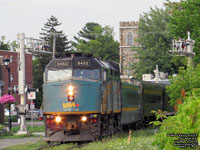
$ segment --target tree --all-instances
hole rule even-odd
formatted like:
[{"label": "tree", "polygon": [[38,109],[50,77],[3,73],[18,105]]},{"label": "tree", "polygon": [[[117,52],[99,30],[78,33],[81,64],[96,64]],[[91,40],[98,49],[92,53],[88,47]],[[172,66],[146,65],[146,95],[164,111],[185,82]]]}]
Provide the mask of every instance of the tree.
[{"label": "tree", "polygon": [[9,42],[5,42],[5,36],[1,36],[0,45],[0,49],[5,50],[10,50],[10,43]]},{"label": "tree", "polygon": [[170,19],[170,17],[168,9],[159,9],[156,7],[155,9],[151,9],[149,13],[145,13],[141,15],[139,20],[138,31],[139,37],[137,41],[140,46],[141,47],[134,47],[133,50],[137,52],[137,55],[133,56],[139,61],[133,63],[132,67],[134,71],[134,73],[137,78],[141,78],[142,74],[148,73],[152,73],[156,66],[157,65],[159,66],[159,70],[165,72],[172,73],[170,74],[175,73],[178,65],[173,63],[175,62],[179,64],[183,64],[176,60],[178,59],[171,59],[173,58],[171,54],[169,53],[172,37],[168,29],[168,23]]},{"label": "tree", "polygon": [[102,26],[97,23],[92,23],[90,22],[85,25],[82,30],[78,32],[78,37],[74,36],[75,42],[73,42],[73,46],[74,46],[76,51],[83,52],[89,52],[94,54],[94,56],[99,57],[104,60],[112,60],[118,62],[119,62],[119,43],[113,39],[113,29],[109,26],[102,27]]},{"label": "tree", "polygon": [[69,50],[71,48],[70,43],[72,42],[68,41],[67,36],[63,33],[62,29],[61,31],[57,31],[56,29],[60,24],[61,26],[61,24],[56,17],[52,15],[44,25],[44,27],[40,30],[44,31],[40,33],[41,37],[40,38],[48,42],[49,42],[50,46],[51,46],[50,51],[52,51],[53,45],[53,35],[55,35],[56,39],[56,51],[59,52],[63,52]]},{"label": "tree", "polygon": [[[82,40],[86,42],[86,41],[91,40],[95,40],[98,35],[102,34],[103,30],[103,28],[98,23],[88,22],[90,23],[86,23],[86,24],[81,31],[78,32],[78,35],[79,37],[74,36],[74,38],[77,42],[77,45],[81,39]],[[75,41],[74,43],[76,43]]]},{"label": "tree", "polygon": [[172,105],[177,104],[177,100],[182,99],[184,103],[184,100],[182,94],[183,94],[182,92],[189,94],[191,94],[193,89],[195,89],[200,88],[200,65],[197,65],[197,67],[193,69],[194,68],[188,68],[185,70],[184,68],[180,68],[179,73],[174,77],[170,77],[170,81],[171,85],[169,86],[167,86],[167,91],[169,95],[170,99],[170,102]]},{"label": "tree", "polygon": [[36,60],[33,60],[33,87],[38,88],[39,90],[39,92],[37,92],[37,101],[35,101],[36,108],[40,108],[40,105],[41,107],[43,96],[42,98],[43,89],[42,91],[43,77],[43,70],[39,60],[38,59],[34,59]]},{"label": "tree", "polygon": [[[53,34],[57,35],[56,36],[56,51],[59,52],[63,52],[69,50],[71,41],[68,41],[67,36],[62,32],[64,31],[57,31],[56,27],[57,28],[61,24],[55,16],[51,16],[46,23],[45,23],[43,28],[40,30],[44,31],[40,33],[41,37],[40,38],[48,42],[50,46],[49,52],[50,50],[52,53],[53,41]],[[33,62],[33,87],[38,88],[39,88],[39,92],[37,94],[37,100],[38,100],[35,106],[39,108],[42,103],[43,96],[42,98],[43,92],[42,88],[43,80],[43,74],[45,67],[49,62],[52,58],[52,56],[48,54],[41,54],[35,56],[35,60]]]},{"label": "tree", "polygon": [[200,63],[200,51],[199,53],[200,45],[200,23],[199,25],[200,18],[199,11],[200,1],[198,0],[187,0],[176,3],[176,5],[170,5],[171,7],[172,13],[169,25],[171,33],[172,33],[174,38],[183,38],[187,39],[187,31],[190,31],[191,35],[191,38],[195,40],[195,44],[194,51],[196,55],[195,54],[194,60],[195,64],[196,64]]},{"label": "tree", "polygon": [[[195,149],[200,146],[197,145],[200,141],[200,128],[199,124],[200,120],[200,110],[199,112],[200,106],[200,89],[194,89],[191,91],[191,95],[190,95],[184,99],[186,99],[184,103],[179,105],[178,110],[178,111],[175,116],[171,116],[166,119],[163,121],[161,126],[155,136],[155,140],[153,144],[158,146],[158,149],[181,150],[183,147],[181,149],[181,143],[186,144],[194,144],[195,148],[184,145],[187,146],[183,149]],[[188,143],[188,139],[186,138],[191,138],[193,141]],[[189,134],[193,134],[194,136],[192,137],[188,135]],[[194,143],[194,141],[198,141],[197,143]],[[183,134],[179,136],[177,134]],[[177,141],[177,142],[174,141],[178,140]],[[177,145],[174,144],[177,143]],[[187,134],[188,136],[185,135]]]},{"label": "tree", "polygon": [[18,46],[17,42],[15,41],[17,40],[15,40],[10,43],[9,41],[5,42],[6,37],[5,36],[1,36],[0,39],[1,37],[0,42],[0,49],[3,50],[12,51],[16,51],[16,50]]}]

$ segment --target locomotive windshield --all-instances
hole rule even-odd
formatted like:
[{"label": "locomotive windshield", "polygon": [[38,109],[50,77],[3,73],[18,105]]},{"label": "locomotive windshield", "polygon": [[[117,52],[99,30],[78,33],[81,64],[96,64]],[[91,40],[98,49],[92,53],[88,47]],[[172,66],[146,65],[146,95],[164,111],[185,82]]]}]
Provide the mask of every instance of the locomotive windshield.
[{"label": "locomotive windshield", "polygon": [[99,78],[99,70],[97,69],[90,69],[92,70],[84,69],[74,69],[74,77],[84,78],[85,79],[89,79],[98,80]]},{"label": "locomotive windshield", "polygon": [[50,82],[59,81],[69,80],[70,78],[72,79],[74,78],[82,80],[86,79],[93,80],[101,80],[101,76],[102,74],[101,72],[102,68],[107,68],[108,70],[110,66],[108,65],[104,65],[108,63],[104,63],[98,59],[94,57],[94,58],[88,55],[87,56],[83,54],[75,53],[72,55],[71,53],[66,53],[66,58],[59,57],[56,59],[54,59],[46,66],[45,71],[45,80]]},{"label": "locomotive windshield", "polygon": [[72,69],[62,69],[64,70],[60,69],[62,70],[48,70],[47,75],[47,80],[49,81],[53,81],[64,80],[68,79],[73,76],[74,77],[80,78],[82,79],[86,79],[99,80],[100,76],[99,78],[99,70],[97,69],[74,69],[72,73]]},{"label": "locomotive windshield", "polygon": [[70,69],[65,69],[63,70],[49,70],[48,73],[48,81],[62,80],[67,78],[72,77],[72,70]]}]

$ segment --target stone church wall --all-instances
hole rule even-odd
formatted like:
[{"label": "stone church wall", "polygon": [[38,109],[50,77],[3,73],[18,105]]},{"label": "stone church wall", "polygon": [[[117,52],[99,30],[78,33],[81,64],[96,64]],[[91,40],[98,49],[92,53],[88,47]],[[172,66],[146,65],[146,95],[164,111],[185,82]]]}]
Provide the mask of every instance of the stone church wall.
[{"label": "stone church wall", "polygon": [[138,46],[136,40],[138,37],[138,22],[134,21],[130,21],[132,22],[120,22],[120,68],[121,76],[126,77],[133,75],[133,71],[130,67],[130,64],[135,61],[137,61],[138,60],[134,60],[133,57],[136,54],[133,50],[132,52],[132,47],[134,46]]}]

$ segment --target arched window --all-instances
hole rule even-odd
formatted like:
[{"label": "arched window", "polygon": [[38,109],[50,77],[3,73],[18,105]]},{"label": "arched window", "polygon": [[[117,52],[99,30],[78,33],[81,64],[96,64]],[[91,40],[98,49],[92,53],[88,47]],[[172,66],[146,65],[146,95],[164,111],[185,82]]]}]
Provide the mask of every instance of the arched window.
[{"label": "arched window", "polygon": [[133,36],[131,32],[130,31],[127,35],[127,46],[133,46]]}]

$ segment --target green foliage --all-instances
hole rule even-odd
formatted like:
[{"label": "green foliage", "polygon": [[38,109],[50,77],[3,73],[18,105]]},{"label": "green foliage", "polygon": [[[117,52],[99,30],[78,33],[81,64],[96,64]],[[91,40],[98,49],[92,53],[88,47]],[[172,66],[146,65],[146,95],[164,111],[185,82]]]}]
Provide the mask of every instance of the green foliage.
[{"label": "green foliage", "polygon": [[[17,122],[18,118],[18,116],[16,115],[12,116],[11,117],[11,121],[13,122]],[[5,116],[5,122],[8,122],[9,118],[9,116]]]},{"label": "green foliage", "polygon": [[17,41],[14,41],[10,43],[9,41],[5,42],[6,37],[5,36],[1,36],[0,39],[1,37],[0,42],[0,48],[1,50],[5,50],[10,51],[11,50],[16,51],[16,49],[18,46],[16,42]]},{"label": "green foliage", "polygon": [[0,131],[4,129],[6,127],[4,125],[0,124]]},{"label": "green foliage", "polygon": [[[57,146],[49,148],[55,150],[63,150],[70,149],[70,147],[74,147],[73,149],[76,150],[157,150],[157,146],[152,146],[151,144],[152,142],[155,138],[154,134],[154,130],[150,129],[147,129],[143,130],[133,131],[132,139],[131,144],[127,144],[128,134],[129,133],[121,133],[112,137],[113,138],[106,138],[101,141],[97,141],[91,142],[83,146],[79,147],[75,147],[78,144],[68,143]],[[12,150],[27,150],[35,149],[43,145],[47,145],[41,140],[40,141],[32,144],[18,145],[7,148],[7,149]]]},{"label": "green foliage", "polygon": [[82,29],[82,30],[78,32],[78,37],[74,36],[74,39],[77,41],[72,43],[75,44],[80,44],[81,41],[87,42],[85,41],[90,40],[95,40],[97,36],[101,35],[101,34],[103,31],[102,27],[98,23],[88,22]]},{"label": "green foliage", "polygon": [[36,108],[40,108],[41,104],[42,106],[43,95],[42,97],[43,92],[42,94],[43,88],[42,89],[43,79],[43,73],[45,66],[49,61],[49,57],[45,57],[45,56],[43,57],[41,56],[37,58],[38,59],[33,60],[33,87],[38,88],[39,90],[39,92],[37,92],[37,100],[35,100],[35,102]]},{"label": "green foliage", "polygon": [[169,25],[171,33],[172,33],[174,38],[183,38],[187,39],[187,31],[190,31],[191,35],[191,38],[195,40],[195,44],[194,51],[196,54],[194,58],[194,61],[197,65],[200,61],[200,55],[199,51],[200,47],[200,23],[199,25],[200,19],[199,11],[200,1],[198,0],[185,0],[178,3],[175,3],[168,6],[171,8],[171,17]]},{"label": "green foliage", "polygon": [[50,43],[48,44],[51,46],[50,51],[52,51],[53,47],[53,36],[55,33],[56,41],[56,52],[61,52],[69,50],[69,48],[72,46],[68,45],[72,42],[68,41],[67,36],[63,33],[62,29],[61,31],[58,31],[56,28],[61,25],[61,24],[58,19],[54,16],[52,15],[49,19],[48,18],[46,23],[45,23],[43,28],[40,30],[44,31],[40,33],[41,37],[40,38]]},{"label": "green foliage", "polygon": [[173,105],[177,103],[177,100],[181,99],[184,100],[181,91],[184,90],[186,91],[186,94],[191,94],[192,90],[196,88],[200,88],[200,65],[197,65],[195,69],[191,68],[187,68],[186,71],[184,68],[180,68],[179,73],[174,77],[171,76],[170,79],[171,86],[167,86],[167,92],[170,98],[170,103]]},{"label": "green foliage", "polygon": [[5,36],[1,36],[0,43],[0,49],[3,50],[10,50],[10,43],[9,42],[5,42]]},{"label": "green foliage", "polygon": [[[37,140],[40,142],[34,143],[30,142],[32,143],[21,144],[13,146],[11,146],[5,149],[10,150],[34,150],[39,149],[39,148],[44,146],[45,147],[46,146],[47,148],[48,144],[48,143],[42,140],[42,138]],[[66,148],[64,149],[66,150]]]},{"label": "green foliage", "polygon": [[27,127],[27,129],[29,133],[26,135],[18,135],[16,134],[19,130],[20,127],[12,127],[11,131],[9,132],[5,130],[2,132],[1,133],[1,129],[5,129],[5,126],[1,126],[0,124],[0,139],[16,139],[21,138],[32,137],[36,137],[36,135],[31,134],[34,132],[43,132],[45,131],[44,126],[45,125],[41,126],[35,126],[31,127],[29,124]]},{"label": "green foliage", "polygon": [[[44,132],[45,131],[44,126],[45,125],[38,126],[34,125],[36,126],[27,125],[27,129],[29,133],[38,132]],[[14,133],[17,133],[19,131],[20,127],[13,127],[11,131]]]},{"label": "green foliage", "polygon": [[134,72],[137,78],[141,78],[142,74],[151,73],[153,73],[154,68],[155,69],[156,65],[159,65],[159,70],[165,72],[172,73],[176,72],[176,67],[177,65],[172,62],[171,61],[173,57],[169,54],[170,46],[172,37],[168,29],[168,23],[170,19],[169,13],[168,9],[159,9],[156,7],[155,9],[151,9],[149,13],[144,13],[144,14],[140,16],[138,28],[138,32],[139,36],[137,41],[140,46],[139,48],[134,46],[133,50],[137,52],[137,55],[133,56],[139,61],[133,63],[132,67],[135,71]]},{"label": "green foliage", "polygon": [[167,112],[168,111],[157,110],[159,111],[152,110],[151,113],[153,113],[156,117],[156,121],[152,121],[148,124],[152,124],[154,127],[159,126],[161,125],[163,120],[167,118],[167,116],[165,115]]},{"label": "green foliage", "polygon": [[[175,136],[174,137],[168,136],[166,135],[171,134],[197,134],[198,136],[197,140],[200,142],[200,125],[199,127],[200,119],[200,93],[200,89],[194,89],[191,93],[190,97],[186,97],[184,103],[179,105],[177,114],[175,116],[171,116],[164,120],[161,127],[160,128],[160,132],[156,134],[156,139],[153,143],[159,147],[159,149],[167,149],[172,150],[181,149],[176,146],[176,147],[172,144],[174,144],[174,140],[178,140],[179,137]],[[187,149],[193,149],[191,148],[184,148]],[[185,140],[184,143],[186,142]]]},{"label": "green foliage", "polygon": [[113,35],[113,29],[109,26],[102,27],[102,26],[97,23],[93,23],[89,22],[84,26],[82,30],[78,32],[78,37],[74,36],[75,42],[73,42],[73,45],[76,51],[83,52],[87,52],[92,53],[95,55],[93,56],[99,57],[104,60],[112,60],[118,62],[119,62],[119,43],[116,41],[114,39],[112,33]]}]

